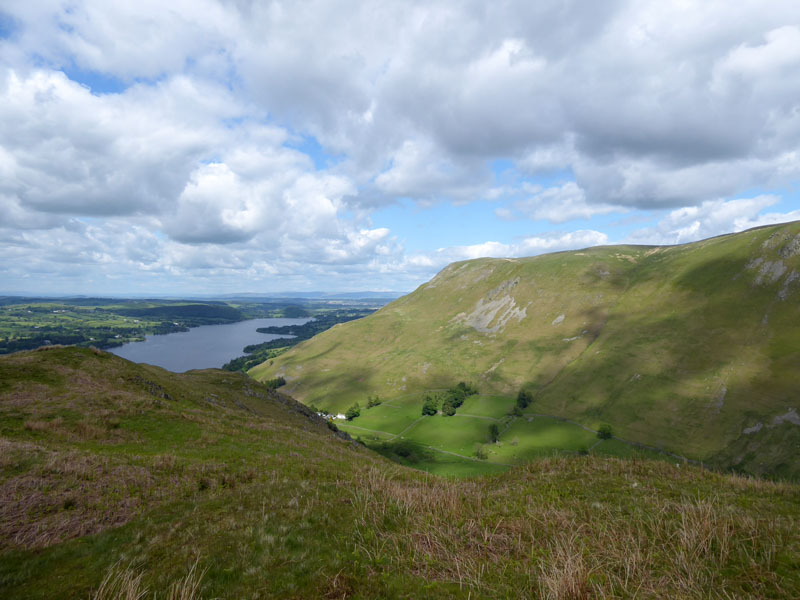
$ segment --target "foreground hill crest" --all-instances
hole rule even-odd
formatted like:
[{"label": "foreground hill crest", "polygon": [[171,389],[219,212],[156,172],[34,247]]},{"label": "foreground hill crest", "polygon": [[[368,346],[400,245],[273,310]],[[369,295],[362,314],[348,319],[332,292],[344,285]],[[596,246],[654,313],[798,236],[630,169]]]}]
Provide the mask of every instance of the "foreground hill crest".
[{"label": "foreground hill crest", "polygon": [[0,598],[12,600],[156,598],[592,598],[596,597],[745,598],[796,598],[800,592],[798,517],[800,506],[797,485],[721,474],[663,461],[604,459],[591,456],[553,457],[527,463],[495,476],[448,480],[397,465],[336,434],[309,410],[237,373],[207,370],[176,374],[90,349],[54,348],[0,356]]}]

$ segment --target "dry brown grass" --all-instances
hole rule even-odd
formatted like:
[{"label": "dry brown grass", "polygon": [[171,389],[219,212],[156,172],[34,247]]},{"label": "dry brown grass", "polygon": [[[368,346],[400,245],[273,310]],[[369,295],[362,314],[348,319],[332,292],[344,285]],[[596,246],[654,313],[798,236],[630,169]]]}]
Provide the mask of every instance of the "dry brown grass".
[{"label": "dry brown grass", "polygon": [[93,440],[104,439],[109,436],[109,431],[105,428],[84,421],[80,421],[75,426],[75,432],[81,440]]},{"label": "dry brown grass", "polygon": [[[197,474],[186,470],[176,457],[169,455],[154,456],[145,465],[130,464],[118,461],[145,460],[130,456],[113,460],[109,457],[80,451],[54,451],[30,444],[14,444],[5,440],[0,448],[9,450],[1,455],[9,466],[14,466],[25,460],[35,462],[23,473],[0,480],[0,548],[42,548],[73,538],[102,531],[125,523],[144,510],[193,492],[197,489]],[[222,471],[218,465],[215,474]]]},{"label": "dry brown grass", "polygon": [[200,597],[200,588],[201,582],[206,571],[205,570],[198,572],[197,567],[199,561],[195,561],[186,576],[171,584],[167,596],[167,600],[194,600]]},{"label": "dry brown grass", "polygon": [[7,471],[17,468],[25,462],[30,460],[44,452],[44,448],[36,444],[0,438],[0,470]]},{"label": "dry brown grass", "polygon": [[[156,593],[148,594],[148,588],[142,584],[143,573],[138,573],[130,568],[123,568],[118,562],[107,573],[98,589],[91,596],[91,600],[140,600],[148,597],[157,600],[160,596]],[[197,571],[198,562],[194,561],[187,575],[172,583],[164,596],[165,600],[199,600],[201,582],[206,571]]]},{"label": "dry brown grass", "polygon": [[57,418],[49,421],[39,420],[26,420],[23,425],[23,428],[27,431],[37,433],[47,433],[59,435],[64,435],[67,431],[63,425],[63,419]]},{"label": "dry brown grass", "polygon": [[[758,515],[737,508],[734,497],[691,497],[666,481],[662,489],[637,483],[655,466],[610,460],[598,465],[596,461],[552,459],[531,466],[526,477],[444,482],[436,478],[410,479],[400,471],[364,470],[360,486],[350,494],[357,514],[354,537],[359,550],[371,559],[388,556],[397,569],[410,559],[413,571],[429,579],[458,583],[461,587],[492,596],[523,595],[569,600],[602,597],[672,597],[676,598],[735,597],[747,588],[754,598],[781,587],[774,570],[774,558],[782,548],[798,546],[798,533],[792,522],[770,514]],[[591,503],[580,497],[581,479],[595,490],[605,471],[610,485],[631,489]],[[734,570],[758,575],[744,587],[723,575]],[[528,590],[508,586],[510,582],[529,581]],[[547,477],[558,475],[558,483],[549,489]],[[752,484],[736,480],[731,487]],[[497,577],[502,564],[503,577]]]},{"label": "dry brown grass", "polygon": [[111,569],[107,573],[100,586],[91,596],[91,600],[139,600],[144,598],[147,593],[147,588],[142,586],[142,574],[136,574],[132,569],[122,569],[118,563]]},{"label": "dry brown grass", "polygon": [[584,600],[592,597],[588,581],[589,571],[584,558],[584,548],[581,537],[575,532],[560,534],[553,540],[548,542],[549,560],[540,562],[538,576],[540,592],[543,597],[561,600]]}]

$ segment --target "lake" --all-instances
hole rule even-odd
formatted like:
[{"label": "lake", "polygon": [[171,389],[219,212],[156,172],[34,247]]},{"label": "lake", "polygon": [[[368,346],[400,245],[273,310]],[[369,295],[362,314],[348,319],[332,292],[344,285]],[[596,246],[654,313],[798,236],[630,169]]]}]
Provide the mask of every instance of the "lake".
[{"label": "lake", "polygon": [[243,355],[243,348],[248,345],[291,336],[259,333],[255,330],[260,327],[294,325],[300,325],[308,322],[310,318],[262,318],[243,321],[230,324],[201,326],[192,328],[188,331],[161,335],[148,335],[145,342],[136,342],[128,343],[108,351],[131,361],[159,366],[174,372],[184,372],[191,369],[218,368],[233,359]]}]

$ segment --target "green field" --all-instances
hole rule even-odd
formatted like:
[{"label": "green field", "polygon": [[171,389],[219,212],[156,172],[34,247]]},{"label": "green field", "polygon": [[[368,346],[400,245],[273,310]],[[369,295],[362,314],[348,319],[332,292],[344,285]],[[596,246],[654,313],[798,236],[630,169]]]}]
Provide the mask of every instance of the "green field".
[{"label": "green field", "polygon": [[[612,246],[513,259],[478,259],[451,264],[430,281],[368,317],[325,332],[248,372],[259,381],[284,375],[289,395],[335,413],[376,394],[389,401],[466,381],[476,385],[482,395],[460,408],[459,413],[498,418],[509,411],[510,401],[521,388],[533,393],[533,412],[570,419],[592,429],[608,422],[620,437],[720,467],[756,474],[800,478],[799,428],[796,421],[797,375],[800,370],[800,222],[760,228],[680,246]],[[427,424],[423,430],[438,436],[438,429]],[[382,431],[397,433],[390,425],[382,424]],[[454,447],[465,448],[466,437]]]},{"label": "green field", "polygon": [[502,396],[484,396],[479,394],[477,395],[469,396],[458,410],[458,414],[492,417],[499,420],[509,413],[515,402],[514,398]]},{"label": "green field", "polygon": [[503,433],[500,439],[501,446],[493,450],[493,454],[499,458],[512,459],[528,459],[539,456],[548,455],[561,450],[575,452],[588,448],[598,441],[595,433],[587,431],[578,426],[543,417],[516,418]]},{"label": "green field", "polygon": [[413,428],[404,434],[410,440],[464,456],[474,456],[475,444],[488,442],[488,423],[483,419],[464,417],[444,417],[440,415],[426,417]]},{"label": "green field", "polygon": [[374,430],[388,434],[397,435],[409,427],[421,417],[418,400],[407,399],[384,403],[376,407],[368,409],[362,408],[361,415],[351,423],[360,428]]},{"label": "green field", "polygon": [[[588,453],[599,456],[635,457],[674,460],[654,450],[641,449],[617,439],[600,440],[597,436],[597,432],[576,424],[541,415],[528,414],[518,417],[508,415],[516,400],[510,397],[473,395],[467,398],[454,416],[421,416],[421,408],[424,394],[416,396],[410,395],[361,411],[361,415],[350,421],[337,421],[337,426],[370,446],[387,441],[408,440],[433,451],[422,459],[412,463],[392,455],[399,462],[423,470],[439,474],[455,476],[473,476],[548,456]],[[489,442],[489,425],[496,423],[501,433],[496,443]],[[477,453],[479,447],[487,455],[479,460]]]}]

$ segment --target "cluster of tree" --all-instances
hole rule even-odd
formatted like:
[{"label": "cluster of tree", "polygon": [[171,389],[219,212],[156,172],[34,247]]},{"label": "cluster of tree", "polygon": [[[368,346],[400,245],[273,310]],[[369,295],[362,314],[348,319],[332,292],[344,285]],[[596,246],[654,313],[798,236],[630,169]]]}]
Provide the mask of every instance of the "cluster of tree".
[{"label": "cluster of tree", "polygon": [[479,393],[476,387],[463,381],[458,383],[455,387],[450,388],[443,392],[432,394],[426,394],[423,400],[422,415],[427,416],[431,416],[437,414],[440,408],[444,416],[451,416],[455,415],[457,410],[463,403],[466,398]]},{"label": "cluster of tree", "polygon": [[[334,310],[316,315],[313,319],[302,325],[273,326],[258,328],[257,332],[264,333],[296,336],[291,340],[294,343],[310,338],[319,333],[328,329],[337,324],[358,319],[373,313],[375,309],[342,309],[340,310]],[[289,340],[282,340],[285,342]]]},{"label": "cluster of tree", "polygon": [[255,355],[257,353],[280,349],[286,349],[296,343],[294,339],[286,339],[283,338],[271,340],[257,344],[248,345],[244,347],[243,351],[247,354],[251,354]]},{"label": "cluster of tree", "polygon": [[360,406],[357,401],[345,412],[345,416],[348,421],[351,421],[361,415]]},{"label": "cluster of tree", "polygon": [[424,416],[430,416],[438,414],[439,404],[439,399],[437,395],[426,394],[423,401],[422,414]]},{"label": "cluster of tree", "polygon": [[311,317],[310,313],[304,308],[300,306],[294,305],[290,305],[283,308],[282,314],[284,318],[300,318]]},{"label": "cluster of tree", "polygon": [[486,460],[488,457],[488,452],[483,444],[476,444],[475,449],[475,455],[478,459],[482,460]]},{"label": "cluster of tree", "polygon": [[451,388],[444,393],[444,397],[442,403],[442,412],[444,416],[452,416],[456,414],[456,410],[462,405],[466,396],[461,388]]},{"label": "cluster of tree", "polygon": [[71,345],[80,343],[86,341],[83,335],[77,334],[46,332],[46,333],[25,337],[0,339],[0,354],[33,349],[46,345]]},{"label": "cluster of tree", "polygon": [[516,406],[521,410],[523,410],[531,404],[533,400],[533,396],[531,392],[526,390],[520,390],[517,396],[516,402]]},{"label": "cluster of tree", "polygon": [[368,396],[367,405],[368,409],[373,407],[378,406],[382,403],[378,395],[373,396]]},{"label": "cluster of tree", "polygon": [[286,379],[282,376],[280,376],[275,378],[264,381],[264,385],[273,390],[278,388],[286,384]]},{"label": "cluster of tree", "polygon": [[241,356],[228,362],[222,366],[222,369],[230,371],[237,371],[246,372],[250,369],[285,352],[289,348],[283,347],[278,348],[270,348],[257,350],[247,355]]},{"label": "cluster of tree", "polygon": [[602,424],[599,428],[597,432],[597,437],[601,439],[611,439],[613,436],[613,431],[611,425],[607,424]]}]

